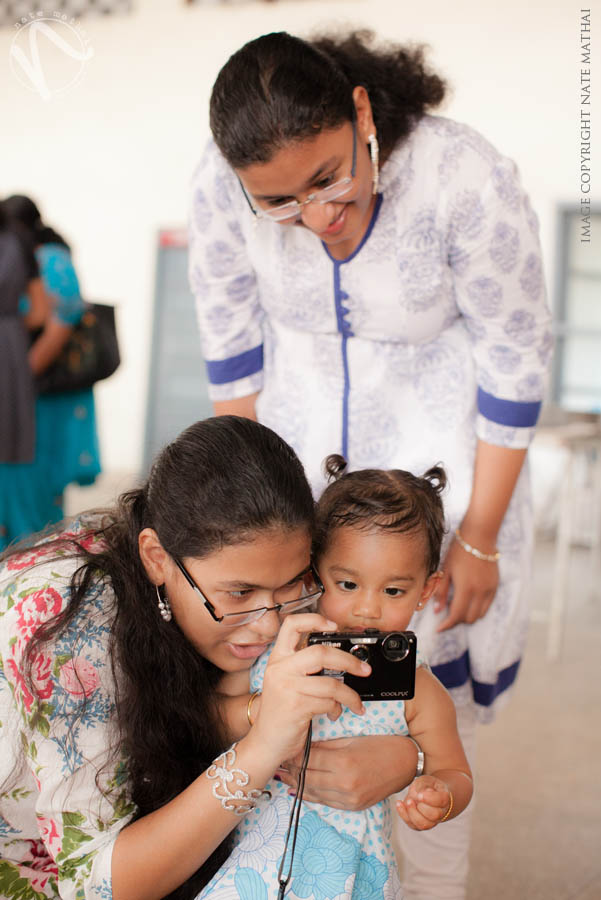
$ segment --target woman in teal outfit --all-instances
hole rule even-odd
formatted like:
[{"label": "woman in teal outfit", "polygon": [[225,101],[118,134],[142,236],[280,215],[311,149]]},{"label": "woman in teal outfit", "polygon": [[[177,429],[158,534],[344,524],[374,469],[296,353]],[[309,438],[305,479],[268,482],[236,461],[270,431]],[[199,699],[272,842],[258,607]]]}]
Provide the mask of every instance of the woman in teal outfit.
[{"label": "woman in teal outfit", "polygon": [[[31,463],[0,464],[0,551],[12,541],[23,537],[63,518],[63,494],[67,485],[74,482],[83,485],[93,483],[100,470],[100,463],[93,393],[91,389],[58,394],[39,395],[36,399],[35,437],[35,457]],[[85,307],[68,245],[62,237],[43,223],[38,208],[27,196],[13,195],[3,202],[7,216],[28,232],[36,246],[36,256],[44,286],[52,302],[52,310],[40,339],[38,359],[32,361],[33,368],[42,371],[56,355],[83,314]],[[26,312],[28,299],[23,297],[22,312]]]}]

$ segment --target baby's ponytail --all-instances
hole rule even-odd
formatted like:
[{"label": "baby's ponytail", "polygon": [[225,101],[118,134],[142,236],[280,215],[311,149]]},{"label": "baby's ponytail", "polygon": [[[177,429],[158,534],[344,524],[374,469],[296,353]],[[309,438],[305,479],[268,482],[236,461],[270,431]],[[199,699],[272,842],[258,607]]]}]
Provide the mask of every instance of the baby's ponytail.
[{"label": "baby's ponytail", "polygon": [[342,455],[338,454],[330,454],[326,459],[323,466],[325,474],[329,482],[338,481],[340,477],[344,474],[348,467],[348,463]]},{"label": "baby's ponytail", "polygon": [[447,485],[448,481],[446,473],[441,464],[438,464],[428,469],[423,475],[422,479],[429,482],[430,486],[437,496],[441,496]]}]

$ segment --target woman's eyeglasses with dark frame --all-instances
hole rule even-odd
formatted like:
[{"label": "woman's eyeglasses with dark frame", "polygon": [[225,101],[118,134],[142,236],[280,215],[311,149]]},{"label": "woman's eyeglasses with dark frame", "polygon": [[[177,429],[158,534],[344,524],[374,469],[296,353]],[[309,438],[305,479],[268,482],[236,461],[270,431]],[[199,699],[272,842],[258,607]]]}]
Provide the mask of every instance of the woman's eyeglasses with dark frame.
[{"label": "woman's eyeglasses with dark frame", "polygon": [[203,592],[180,559],[173,557],[175,563],[190,586],[201,599],[214,621],[228,627],[250,623],[259,619],[269,612],[275,612],[283,616],[310,606],[323,594],[324,588],[318,573],[312,564],[299,576],[299,589],[307,592],[295,599],[268,607],[263,607],[232,613],[226,613],[221,616],[217,615],[216,608]]}]

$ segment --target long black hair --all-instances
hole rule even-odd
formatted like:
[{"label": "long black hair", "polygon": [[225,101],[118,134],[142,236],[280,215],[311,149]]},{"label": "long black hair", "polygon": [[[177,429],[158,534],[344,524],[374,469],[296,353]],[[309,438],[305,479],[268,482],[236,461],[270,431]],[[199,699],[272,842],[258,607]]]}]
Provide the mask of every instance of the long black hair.
[{"label": "long black hair", "polygon": [[445,82],[426,67],[423,47],[394,45],[375,47],[373,32],[362,30],[343,35],[321,35],[307,41],[284,32],[267,34],[247,43],[230,58],[220,71],[213,88],[210,103],[210,127],[217,145],[229,164],[235,168],[266,162],[287,143],[313,136],[325,128],[334,128],[353,118],[352,90],[362,84],[368,91],[380,145],[381,160],[385,161],[397,143],[407,136],[427,110],[440,104],[445,94]]},{"label": "long black hair", "polygon": [[58,243],[70,250],[70,246],[64,238],[51,227],[43,222],[40,211],[32,199],[24,195],[11,195],[3,201],[4,211],[9,220],[17,224],[27,232],[30,239],[35,246],[50,243]]},{"label": "long black hair", "polygon": [[[31,690],[36,693],[31,669],[43,644],[64,634],[92,593],[105,586],[112,587],[114,607],[110,653],[117,688],[116,705],[119,736],[114,752],[125,755],[131,797],[136,807],[135,819],[161,807],[184,790],[226,746],[226,739],[215,701],[215,689],[222,672],[196,651],[174,621],[165,623],[159,614],[155,589],[148,578],[138,552],[138,534],[146,527],[154,528],[164,549],[173,557],[203,557],[227,545],[248,541],[266,529],[313,529],[314,501],[301,464],[291,448],[270,429],[247,419],[226,415],[194,423],[160,453],[144,486],[121,495],[116,509],[105,513],[102,523],[67,541],[55,540],[58,552],[75,552],[82,562],[72,577],[70,602],[63,612],[39,628],[27,649],[25,670]],[[168,897],[179,900],[193,898],[228,856],[232,844],[227,838],[201,868]]]}]

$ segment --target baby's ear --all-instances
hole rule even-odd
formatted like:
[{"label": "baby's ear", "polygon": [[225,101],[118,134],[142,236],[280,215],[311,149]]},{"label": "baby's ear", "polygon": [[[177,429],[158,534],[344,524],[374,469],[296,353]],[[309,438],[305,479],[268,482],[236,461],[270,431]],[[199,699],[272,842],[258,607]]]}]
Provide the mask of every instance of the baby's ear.
[{"label": "baby's ear", "polygon": [[417,605],[417,609],[423,609],[434,592],[442,576],[442,571],[436,571],[430,575],[426,581],[420,597],[420,599]]}]

